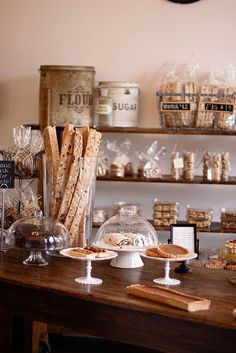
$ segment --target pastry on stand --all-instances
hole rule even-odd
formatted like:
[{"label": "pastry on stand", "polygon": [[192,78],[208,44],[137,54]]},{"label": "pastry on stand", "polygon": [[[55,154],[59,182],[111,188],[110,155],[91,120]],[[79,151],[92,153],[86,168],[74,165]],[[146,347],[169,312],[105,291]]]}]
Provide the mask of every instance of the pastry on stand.
[{"label": "pastry on stand", "polygon": [[93,277],[91,276],[92,266],[92,261],[98,261],[115,258],[118,255],[113,251],[109,251],[93,247],[88,246],[84,248],[74,247],[76,248],[69,248],[61,250],[60,253],[61,255],[74,259],[85,261],[87,262],[86,267],[86,275],[85,277],[81,277],[75,278],[75,281],[80,284],[87,284],[98,285],[102,283],[102,279]]},{"label": "pastry on stand", "polygon": [[143,257],[150,258],[154,260],[160,261],[165,263],[164,269],[165,273],[165,275],[163,278],[159,278],[153,279],[153,282],[163,285],[176,285],[180,284],[180,280],[176,279],[170,278],[169,274],[170,272],[170,263],[173,262],[184,261],[193,259],[197,257],[197,253],[190,253],[187,249],[175,244],[158,244],[158,246],[157,247],[149,248],[147,249],[145,254],[142,254]]},{"label": "pastry on stand", "polygon": [[124,268],[136,268],[144,266],[140,253],[144,252],[148,246],[153,246],[157,245],[158,241],[157,233],[151,224],[144,218],[134,213],[133,208],[127,207],[122,207],[119,214],[112,217],[105,221],[97,231],[94,242],[94,246],[104,249],[117,252],[119,255],[110,262],[113,267]]}]

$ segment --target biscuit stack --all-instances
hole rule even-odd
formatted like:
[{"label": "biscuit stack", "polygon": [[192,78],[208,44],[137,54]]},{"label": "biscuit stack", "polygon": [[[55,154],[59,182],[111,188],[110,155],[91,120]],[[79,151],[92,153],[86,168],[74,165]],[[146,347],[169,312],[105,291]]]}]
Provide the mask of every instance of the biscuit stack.
[{"label": "biscuit stack", "polygon": [[197,228],[198,229],[203,230],[208,230],[211,224],[213,211],[212,209],[195,208],[188,206],[187,207],[187,222],[191,224],[196,224]]},{"label": "biscuit stack", "polygon": [[170,225],[172,224],[176,224],[177,222],[179,205],[178,202],[164,201],[160,201],[156,199],[154,199],[153,204],[153,217],[154,227],[157,229],[169,229]]},{"label": "biscuit stack", "polygon": [[184,180],[189,181],[193,180],[194,176],[194,165],[195,157],[194,153],[188,152],[184,154],[183,159],[184,165],[183,174]]},{"label": "biscuit stack", "polygon": [[234,210],[229,210],[221,209],[221,229],[225,231],[236,231],[236,209]]}]

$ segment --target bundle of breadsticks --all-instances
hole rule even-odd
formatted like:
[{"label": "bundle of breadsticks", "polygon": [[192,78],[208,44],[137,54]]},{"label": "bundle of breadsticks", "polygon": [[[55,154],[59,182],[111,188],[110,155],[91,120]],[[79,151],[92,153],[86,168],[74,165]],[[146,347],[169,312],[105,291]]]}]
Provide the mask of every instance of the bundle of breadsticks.
[{"label": "bundle of breadsticks", "polygon": [[52,126],[47,126],[44,130],[43,134],[45,151],[47,163],[47,171],[50,188],[50,211],[52,218],[63,223],[69,232],[71,246],[81,246],[83,247],[87,245],[87,235],[85,233],[85,220],[88,204],[89,192],[91,188],[93,179],[96,174],[96,162],[101,139],[101,134],[95,130],[88,127],[74,127],[71,123],[65,126],[60,143],[58,142],[56,128]]}]

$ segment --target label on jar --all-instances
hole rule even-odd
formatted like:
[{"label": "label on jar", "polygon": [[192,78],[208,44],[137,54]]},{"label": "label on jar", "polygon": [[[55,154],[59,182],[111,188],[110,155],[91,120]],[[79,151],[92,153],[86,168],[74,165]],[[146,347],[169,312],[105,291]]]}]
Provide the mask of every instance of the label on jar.
[{"label": "label on jar", "polygon": [[112,113],[112,106],[105,104],[100,104],[96,106],[95,109],[96,114],[101,115],[108,115]]}]

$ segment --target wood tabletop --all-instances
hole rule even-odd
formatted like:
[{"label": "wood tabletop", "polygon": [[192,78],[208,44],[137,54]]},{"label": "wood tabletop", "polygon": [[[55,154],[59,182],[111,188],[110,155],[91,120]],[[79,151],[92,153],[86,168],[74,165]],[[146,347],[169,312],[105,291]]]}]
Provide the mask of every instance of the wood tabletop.
[{"label": "wood tabletop", "polygon": [[170,277],[181,279],[181,284],[171,288],[177,290],[212,300],[209,310],[192,313],[128,295],[125,288],[129,285],[138,283],[152,285],[153,279],[164,276],[164,263],[150,259],[144,259],[144,267],[132,269],[121,269],[112,267],[109,260],[92,262],[92,276],[103,279],[103,283],[97,286],[89,285],[80,285],[73,280],[77,277],[84,276],[86,271],[86,262],[62,257],[56,257],[45,255],[50,265],[43,267],[34,267],[23,265],[22,261],[27,257],[28,252],[11,250],[6,253],[0,253],[0,312],[22,317],[26,319],[39,321],[62,326],[84,333],[137,345],[163,352],[181,352],[185,353],[198,352],[235,352],[236,344],[236,321],[233,317],[233,311],[236,307],[236,286],[228,282],[228,277],[236,277],[236,273],[232,271],[207,269],[192,264],[193,272],[186,274],[177,274],[173,270],[177,264],[171,263]]}]

